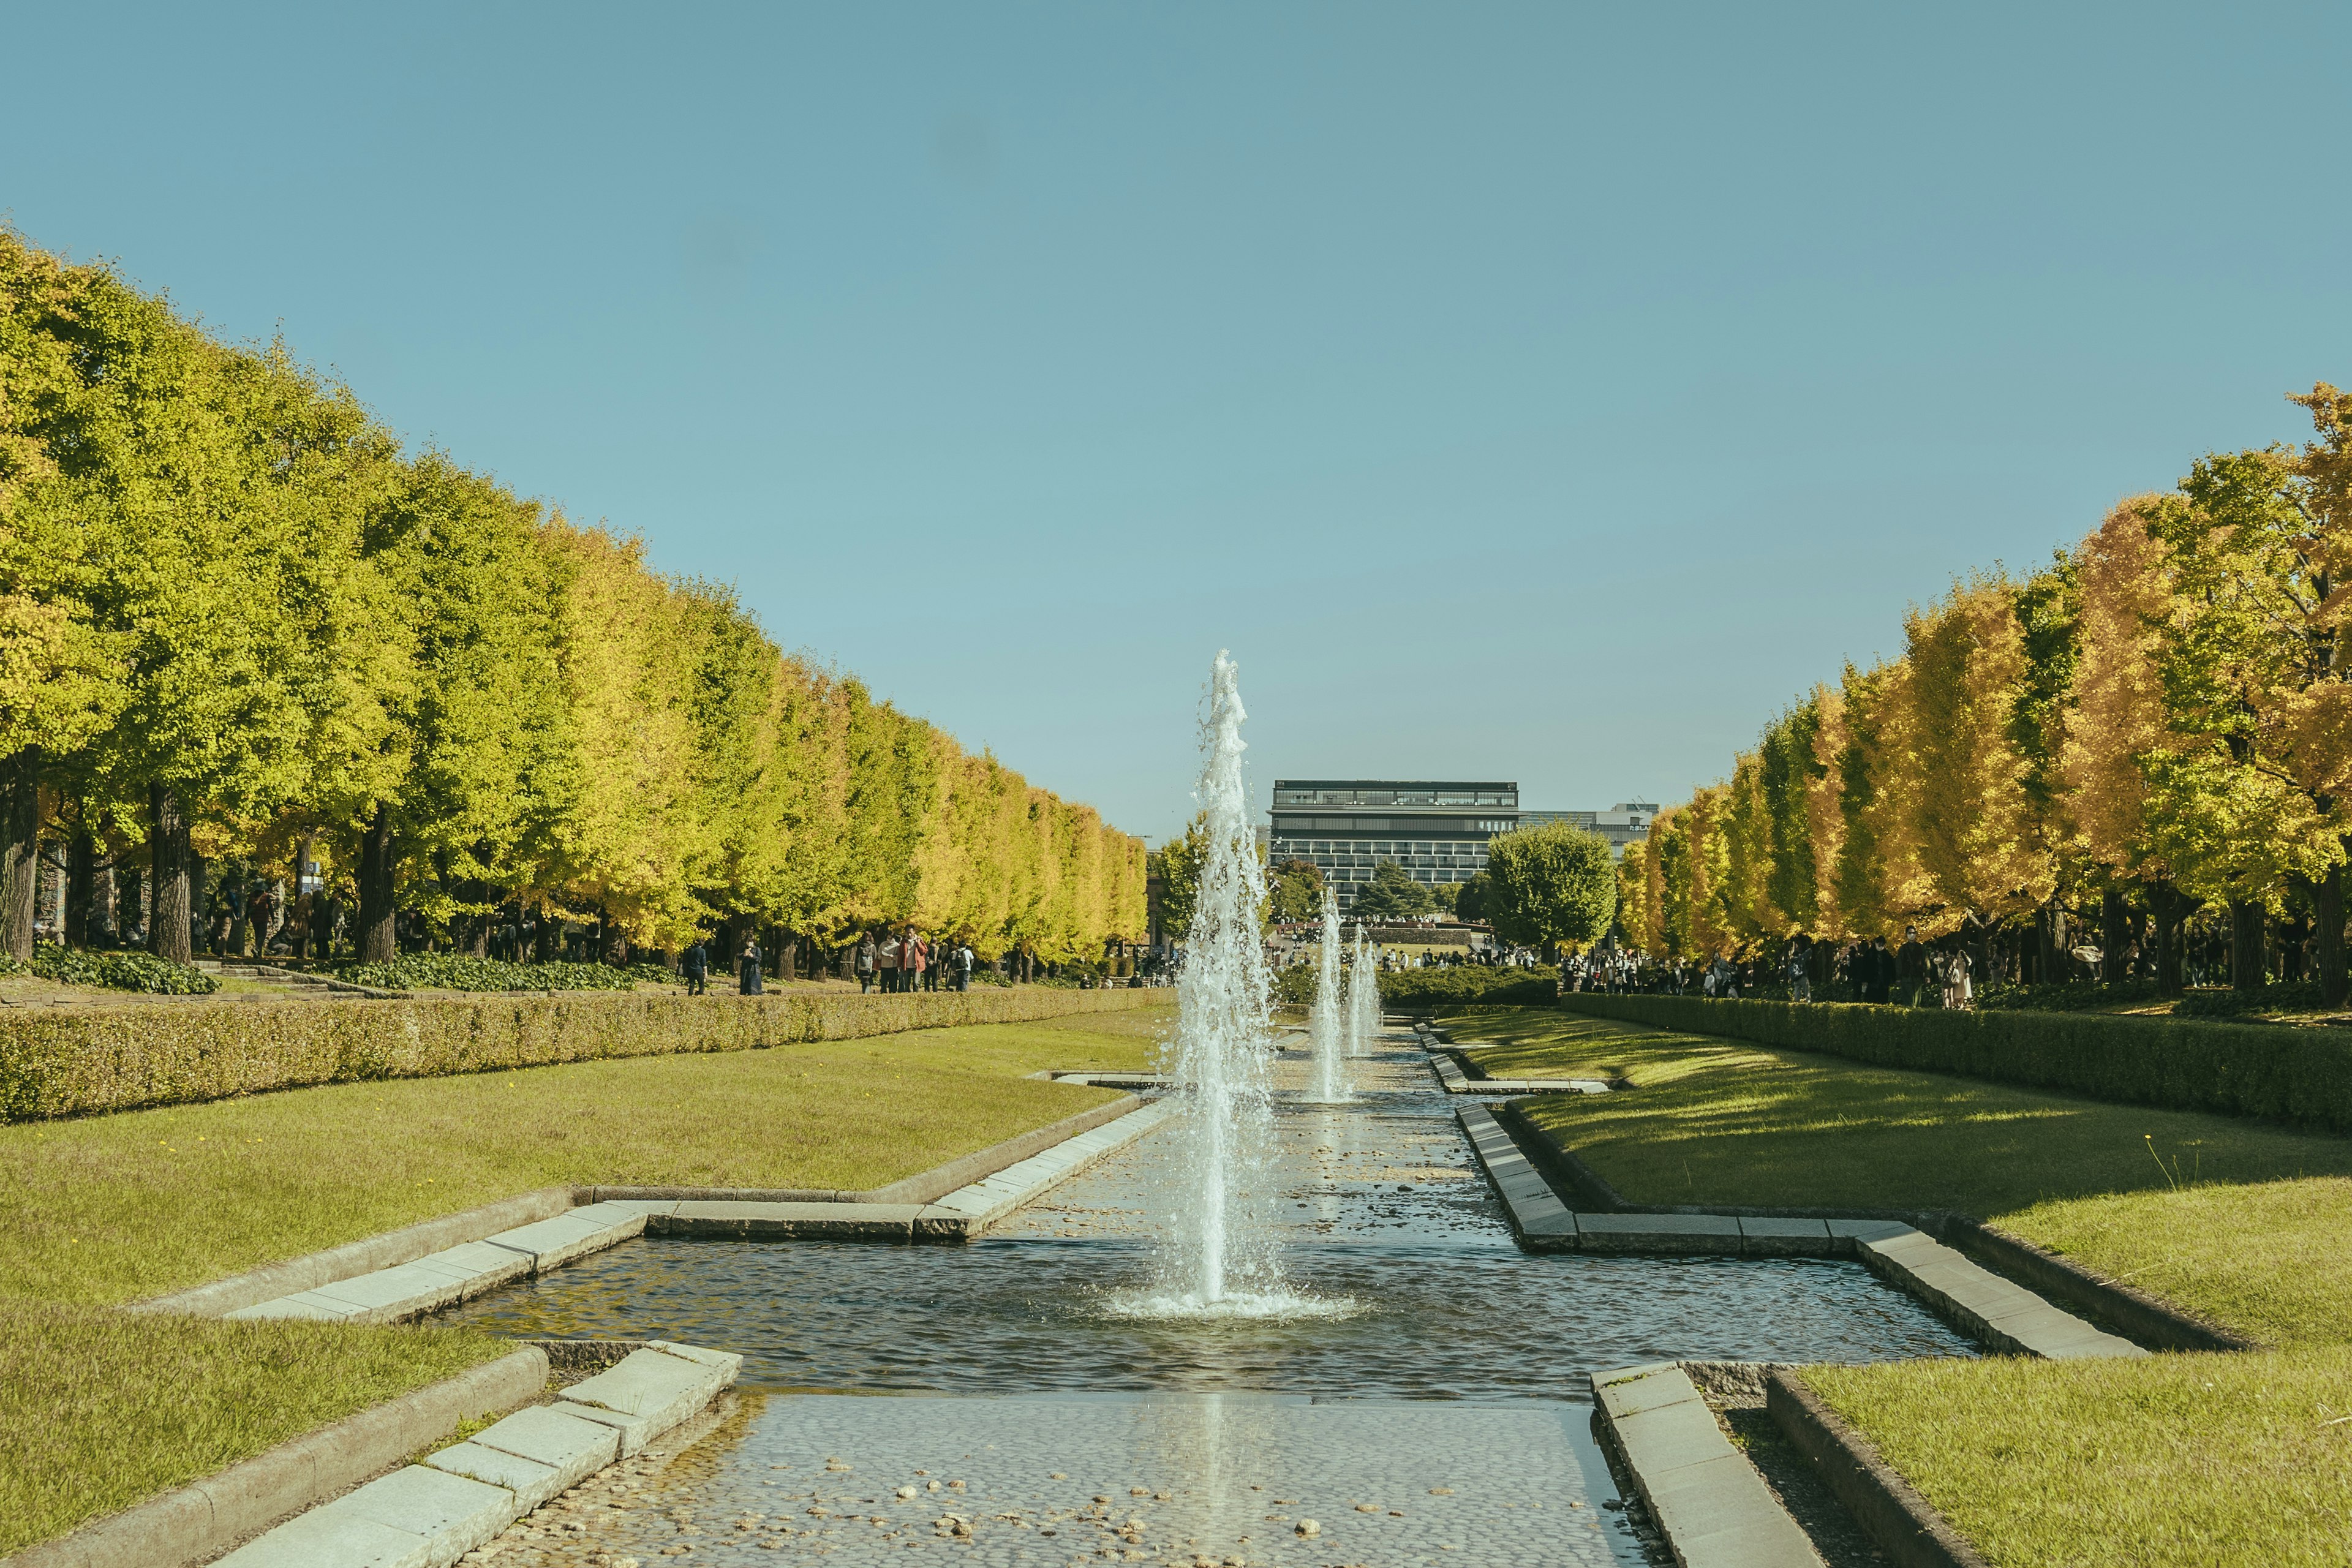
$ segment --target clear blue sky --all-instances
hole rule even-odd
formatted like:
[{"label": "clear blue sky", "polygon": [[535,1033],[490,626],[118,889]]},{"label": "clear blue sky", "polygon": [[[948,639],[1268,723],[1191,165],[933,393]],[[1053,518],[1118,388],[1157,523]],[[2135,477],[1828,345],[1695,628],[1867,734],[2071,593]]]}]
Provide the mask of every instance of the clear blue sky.
[{"label": "clear blue sky", "polygon": [[1531,806],[1679,799],[1812,680],[1898,646],[1903,607],[1997,560],[2025,568],[2082,534],[2117,495],[2173,482],[2200,451],[2296,437],[2286,391],[2352,378],[2352,215],[2344,164],[2352,7],[1387,5],[7,6],[0,208],[35,243],[120,266],[235,337],[285,334],[407,437],[646,540],[660,569],[734,580],[778,639],[866,677],[878,692],[1155,839],[1188,816],[1197,700],[1217,647],[1241,659],[1260,801],[1276,774],[1515,777]]}]

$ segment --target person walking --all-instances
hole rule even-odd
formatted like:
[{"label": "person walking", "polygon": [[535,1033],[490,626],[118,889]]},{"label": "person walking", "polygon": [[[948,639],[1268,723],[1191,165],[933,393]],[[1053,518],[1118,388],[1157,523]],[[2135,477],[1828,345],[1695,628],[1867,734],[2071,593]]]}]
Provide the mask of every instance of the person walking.
[{"label": "person walking", "polygon": [[1895,952],[1896,1001],[1903,1005],[1916,1007],[1923,1005],[1927,977],[1927,952],[1918,941],[1916,926],[1906,926],[1904,944]]},{"label": "person walking", "polygon": [[1791,940],[1786,957],[1786,972],[1791,1002],[1811,1003],[1811,990],[1807,946],[1808,939],[1800,931]]},{"label": "person walking", "polygon": [[862,994],[870,994],[875,988],[878,947],[872,931],[863,931],[855,947],[853,962]]},{"label": "person walking", "polygon": [[955,988],[960,993],[968,993],[976,956],[967,942],[959,942],[955,952]]},{"label": "person walking", "polygon": [[763,994],[762,983],[763,979],[761,950],[754,935],[747,938],[739,961],[740,994],[747,995],[759,995]]},{"label": "person walking", "polygon": [[689,996],[706,994],[709,957],[708,949],[698,934],[682,956],[681,966]]},{"label": "person walking", "polygon": [[1947,955],[1944,967],[1943,1005],[1948,1010],[1969,1010],[1972,1005],[1971,971],[1972,963],[1965,947],[1958,947]]},{"label": "person walking", "polygon": [[901,943],[897,934],[886,929],[878,947],[877,963],[883,994],[893,994],[899,991],[901,980]]}]

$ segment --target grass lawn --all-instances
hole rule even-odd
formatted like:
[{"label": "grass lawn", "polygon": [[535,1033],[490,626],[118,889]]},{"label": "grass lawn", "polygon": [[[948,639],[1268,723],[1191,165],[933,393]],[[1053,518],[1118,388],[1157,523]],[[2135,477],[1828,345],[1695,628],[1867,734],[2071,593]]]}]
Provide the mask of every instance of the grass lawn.
[{"label": "grass lawn", "polygon": [[735,1053],[632,1058],[464,1077],[331,1086],[77,1121],[0,1126],[0,1554],[190,1480],[303,1432],[502,1352],[503,1342],[476,1332],[130,1317],[109,1308],[536,1188],[573,1183],[864,1188],[883,1184],[1116,1097],[1109,1091],[1027,1079],[1040,1068],[1134,1069],[1147,1063],[1171,1010],[1154,1008]]},{"label": "grass lawn", "polygon": [[2115,1563],[2339,1565],[2352,1556],[2352,1141],[2212,1116],[2121,1106],[1931,1074],[1906,1072],[1537,1008],[1456,1014],[1452,1034],[1493,1077],[1623,1074],[1636,1093],[1525,1101],[1533,1118],[1635,1203],[1948,1209],[1968,1213],[2278,1349],[2250,1356],[2165,1354],[2141,1361],[2066,1363],[1996,1360],[1808,1369],[1806,1378],[1994,1563],[2011,1568]]},{"label": "grass lawn", "polygon": [[1149,1055],[1137,1014],[1097,1016],[1121,1032],[1080,1029],[1077,1019],[941,1029],[770,1050],[618,1059],[470,1076],[327,1086],[203,1104],[0,1128],[0,1279],[10,1293],[88,1303],[121,1302],[162,1293],[536,1188],[568,1184],[866,1188],[880,1185],[1116,1097],[1115,1092],[1025,1079],[1040,1067],[1134,1068]]},{"label": "grass lawn", "polygon": [[0,1555],[37,1542],[380,1403],[506,1353],[513,1347],[487,1334],[446,1330],[354,1328],[299,1322],[244,1322],[134,1316],[106,1309],[16,1300],[0,1303]]}]

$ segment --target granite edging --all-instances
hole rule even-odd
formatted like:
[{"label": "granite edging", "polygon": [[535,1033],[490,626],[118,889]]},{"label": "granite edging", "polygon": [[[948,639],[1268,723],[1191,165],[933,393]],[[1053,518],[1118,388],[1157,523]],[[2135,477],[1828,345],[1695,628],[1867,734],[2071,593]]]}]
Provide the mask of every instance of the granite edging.
[{"label": "granite edging", "polygon": [[446,1436],[469,1417],[528,1405],[546,1387],[549,1358],[538,1348],[525,1348],[288,1441],[206,1478],[152,1498],[0,1561],[0,1568],[184,1568],[209,1561],[240,1542],[344,1492]]}]

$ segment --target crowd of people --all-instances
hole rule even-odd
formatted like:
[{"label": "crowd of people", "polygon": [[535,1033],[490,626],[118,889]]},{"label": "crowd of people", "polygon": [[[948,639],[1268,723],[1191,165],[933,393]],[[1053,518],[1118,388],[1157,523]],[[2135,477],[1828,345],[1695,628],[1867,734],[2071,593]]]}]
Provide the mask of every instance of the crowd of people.
[{"label": "crowd of people", "polygon": [[1902,942],[1891,944],[1883,937],[1836,943],[1816,942],[1801,932],[1789,940],[1777,964],[1763,958],[1658,959],[1611,942],[1561,960],[1561,984],[1569,991],[1641,992],[1738,999],[1768,994],[1795,1001],[1831,1000],[1955,1009],[1969,1009],[1974,1002],[1974,961],[1963,945],[1923,943],[1915,927],[1906,927]]}]

